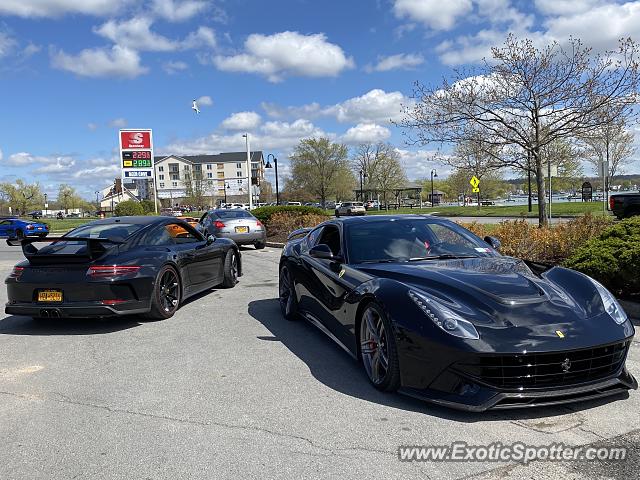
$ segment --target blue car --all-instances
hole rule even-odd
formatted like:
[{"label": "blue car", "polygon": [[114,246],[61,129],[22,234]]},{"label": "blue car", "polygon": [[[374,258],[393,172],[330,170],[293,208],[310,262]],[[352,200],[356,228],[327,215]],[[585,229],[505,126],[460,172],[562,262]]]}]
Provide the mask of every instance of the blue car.
[{"label": "blue car", "polygon": [[30,236],[46,237],[49,232],[47,224],[14,218],[6,218],[0,220],[0,237],[15,238],[21,239]]}]

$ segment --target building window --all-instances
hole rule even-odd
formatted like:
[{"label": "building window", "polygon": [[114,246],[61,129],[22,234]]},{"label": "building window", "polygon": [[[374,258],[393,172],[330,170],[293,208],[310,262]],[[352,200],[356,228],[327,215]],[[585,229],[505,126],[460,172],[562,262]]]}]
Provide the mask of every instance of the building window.
[{"label": "building window", "polygon": [[159,166],[158,169],[159,172],[163,172],[164,171],[163,166]]},{"label": "building window", "polygon": [[219,172],[221,171],[217,172],[217,177],[221,179],[225,178],[224,177],[224,172]]},{"label": "building window", "polygon": [[159,176],[159,180],[164,180],[164,175],[162,174],[160,175]]},{"label": "building window", "polygon": [[171,163],[173,164],[169,164],[169,172],[176,173],[180,172],[179,171],[179,164],[175,163]]},{"label": "building window", "polygon": [[239,179],[238,181],[237,179],[237,184],[242,185],[242,183],[243,183],[241,179]]},{"label": "building window", "polygon": [[218,169],[221,170],[219,169],[224,169],[224,164],[222,163],[218,163],[217,166]]},{"label": "building window", "polygon": [[160,182],[159,185],[160,188],[164,188],[164,186],[165,186],[163,182]]},{"label": "building window", "polygon": [[237,177],[243,177],[242,171],[238,171],[237,173]]},{"label": "building window", "polygon": [[179,174],[176,173],[172,173],[170,174],[171,180],[179,180],[180,178]]},{"label": "building window", "polygon": [[177,182],[172,182],[172,187],[177,187]]},{"label": "building window", "polygon": [[207,170],[212,170],[212,164],[207,164]]},{"label": "building window", "polygon": [[213,177],[212,173],[208,172],[207,174],[207,178],[209,179],[213,178]]},{"label": "building window", "polygon": [[237,163],[236,166],[239,170],[240,169],[242,168],[242,163]]}]

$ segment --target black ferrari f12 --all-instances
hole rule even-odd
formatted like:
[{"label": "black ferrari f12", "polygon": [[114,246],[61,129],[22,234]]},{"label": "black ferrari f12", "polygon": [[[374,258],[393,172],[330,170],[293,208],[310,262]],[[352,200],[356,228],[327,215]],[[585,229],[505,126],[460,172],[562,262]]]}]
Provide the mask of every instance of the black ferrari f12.
[{"label": "black ferrari f12", "polygon": [[[61,237],[12,239],[6,241],[11,245],[21,245],[27,260],[16,265],[7,280],[8,300],[5,313],[41,318],[90,317],[109,317],[132,314],[141,314],[150,318],[162,319],[171,317],[184,299],[215,286],[233,287],[241,273],[241,255],[235,243],[226,239],[206,238],[185,221],[169,217],[118,217],[93,222],[75,229]],[[34,246],[36,242],[53,242],[39,249]]]},{"label": "black ferrari f12", "polygon": [[400,392],[443,405],[473,411],[558,404],[624,393],[638,385],[624,365],[635,329],[614,297],[599,283],[585,275],[562,267],[550,267],[500,255],[498,239],[480,238],[455,223],[443,219],[417,216],[377,216],[330,220],[314,228],[292,233],[280,259],[279,300],[284,317],[291,320],[304,316],[360,361],[370,381],[380,390]]}]

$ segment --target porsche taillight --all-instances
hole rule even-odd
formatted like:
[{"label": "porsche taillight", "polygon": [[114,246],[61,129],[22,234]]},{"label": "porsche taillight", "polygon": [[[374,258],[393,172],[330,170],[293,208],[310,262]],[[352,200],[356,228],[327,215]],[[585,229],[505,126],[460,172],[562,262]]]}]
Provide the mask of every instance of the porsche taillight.
[{"label": "porsche taillight", "polygon": [[16,266],[15,265],[12,271],[9,276],[9,278],[18,278],[22,275],[24,271],[24,267]]},{"label": "porsche taillight", "polygon": [[613,210],[614,208],[615,203],[615,199],[612,195],[609,199],[609,206],[610,210]]},{"label": "porsche taillight", "polygon": [[135,274],[140,270],[141,266],[132,266],[110,265],[103,266],[90,266],[87,272],[87,275],[93,278],[105,278],[121,276]]}]

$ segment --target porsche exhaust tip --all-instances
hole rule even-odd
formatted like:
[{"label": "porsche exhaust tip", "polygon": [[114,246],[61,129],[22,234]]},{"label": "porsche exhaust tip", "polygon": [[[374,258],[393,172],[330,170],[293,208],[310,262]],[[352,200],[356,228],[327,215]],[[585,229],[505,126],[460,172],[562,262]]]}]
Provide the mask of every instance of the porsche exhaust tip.
[{"label": "porsche exhaust tip", "polygon": [[49,310],[43,309],[38,313],[40,313],[40,317],[45,318],[50,318],[50,315]]}]

